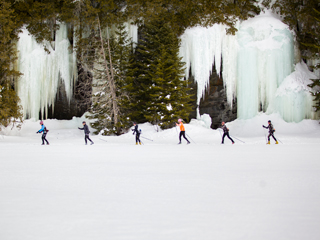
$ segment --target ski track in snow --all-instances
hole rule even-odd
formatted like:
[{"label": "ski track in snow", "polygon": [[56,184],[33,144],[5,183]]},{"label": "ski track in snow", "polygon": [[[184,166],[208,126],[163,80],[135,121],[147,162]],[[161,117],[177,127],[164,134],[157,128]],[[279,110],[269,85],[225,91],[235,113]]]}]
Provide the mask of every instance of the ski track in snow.
[{"label": "ski track in snow", "polygon": [[261,123],[266,124],[269,115],[245,123],[239,120],[226,124],[230,129],[230,134],[246,142],[245,144],[235,140],[235,146],[226,137],[224,146],[220,144],[221,138],[219,131],[205,128],[199,124],[185,124],[187,134],[194,141],[189,145],[182,139],[183,144],[178,146],[178,132],[175,128],[156,133],[150,124],[141,124],[142,136],[154,140],[153,142],[142,138],[144,145],[138,146],[134,145],[135,137],[131,132],[119,137],[90,136],[96,144],[84,146],[84,133],[75,128],[80,125],[81,119],[75,121],[74,126],[67,121],[63,122],[69,127],[63,127],[61,121],[44,121],[49,130],[47,137],[51,146],[41,146],[41,134],[34,134],[40,128],[37,122],[27,122],[18,136],[0,136],[1,159],[0,164],[0,240],[71,240],[104,239],[117,240],[229,240],[233,239],[260,240],[276,239],[281,240],[320,240],[320,164],[318,151],[320,144],[320,127],[318,123],[310,120],[297,124],[286,124],[276,118],[276,135],[284,144],[275,145],[272,139],[270,146],[266,146]]}]

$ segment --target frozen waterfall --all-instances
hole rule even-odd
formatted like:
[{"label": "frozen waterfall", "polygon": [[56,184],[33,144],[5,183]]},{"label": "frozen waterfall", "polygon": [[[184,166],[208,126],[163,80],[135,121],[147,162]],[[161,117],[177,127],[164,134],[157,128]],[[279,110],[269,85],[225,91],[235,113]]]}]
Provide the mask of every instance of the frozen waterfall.
[{"label": "frozen waterfall", "polygon": [[[69,103],[74,93],[74,84],[77,79],[77,62],[75,49],[72,50],[68,37],[68,30],[66,24],[61,23],[58,31],[56,31],[55,36],[54,46],[53,48],[49,42],[44,43],[50,53],[47,53],[44,49],[44,45],[37,43],[33,37],[29,33],[25,28],[19,36],[19,40],[17,46],[18,53],[17,68],[22,74],[17,83],[17,93],[21,100],[21,104],[23,108],[23,114],[25,118],[30,118],[39,119],[39,112],[41,111],[42,116],[40,116],[42,119],[47,118],[48,109],[51,105],[53,110],[57,92],[59,88],[59,84],[63,84]],[[130,38],[136,43],[138,38],[138,30],[136,25],[126,24],[126,29]]]},{"label": "frozen waterfall", "polygon": [[69,102],[73,93],[73,87],[76,74],[76,61],[74,60],[75,56],[71,50],[70,52],[70,44],[67,35],[67,26],[64,24],[60,24],[60,28],[56,32],[55,37],[54,50],[48,42],[46,46],[50,52],[50,54],[45,51],[43,45],[36,42],[25,28],[19,36],[19,39],[17,46],[19,54],[18,52],[17,70],[21,72],[22,74],[17,83],[17,91],[20,98],[23,109],[23,114],[25,118],[30,118],[39,119],[39,110],[42,114],[41,119],[45,118],[44,113],[48,114],[48,107],[53,106],[58,89],[59,79],[63,82]]},{"label": "frozen waterfall", "polygon": [[294,53],[293,38],[288,26],[277,19],[271,14],[263,14],[242,23],[237,34],[237,40],[240,45],[238,55],[238,72],[237,87],[238,117],[246,119],[254,117],[261,110],[269,112],[274,112],[272,106],[277,89],[285,78],[293,71],[294,63]]},{"label": "frozen waterfall", "polygon": [[[294,70],[294,43],[293,36],[287,25],[283,23],[277,16],[268,11],[255,17],[245,21],[237,25],[238,31],[235,35],[226,35],[225,26],[217,24],[210,28],[197,27],[186,30],[181,39],[180,55],[186,64],[186,76],[189,75],[190,68],[198,87],[198,94],[197,99],[199,104],[209,83],[209,78],[214,64],[218,74],[222,75],[228,101],[231,106],[235,96],[237,99],[237,110],[238,118],[247,119],[251,118],[257,115],[259,111],[264,111],[268,113],[273,113],[277,112],[287,121],[301,121],[302,119],[312,117],[312,98],[307,85],[310,81],[305,79],[311,76],[307,74],[300,74],[298,78],[294,75],[289,79],[301,87],[298,92],[296,88],[292,88],[282,84],[285,80]],[[301,64],[297,66],[299,73],[303,65]],[[303,70],[304,73],[309,70]]]},{"label": "frozen waterfall", "polygon": [[[191,72],[198,86],[197,100],[198,106],[208,86],[210,75],[214,66],[216,71],[223,79],[228,102],[231,106],[236,97],[237,103],[238,118],[246,119],[254,117],[260,110],[269,113],[278,113],[287,121],[299,121],[305,118],[313,118],[312,103],[312,97],[309,92],[310,88],[307,85],[311,74],[303,64],[294,65],[294,43],[293,36],[287,25],[270,12],[267,11],[253,18],[237,24],[238,32],[234,35],[226,35],[226,26],[219,24],[206,28],[200,27],[188,28],[181,37],[180,55],[186,64],[186,76]],[[60,28],[56,33],[54,47],[47,43],[50,54],[45,51],[43,45],[37,43],[25,28],[22,32],[17,45],[18,51],[17,70],[23,74],[17,82],[17,91],[20,98],[25,118],[33,118],[38,119],[40,110],[42,114],[41,118],[47,118],[43,114],[48,114],[48,106],[53,108],[59,84],[63,84],[68,100],[72,99],[74,84],[77,76],[76,59],[75,51],[72,51],[67,35],[67,28],[66,24],[60,24]],[[137,40],[137,26],[127,25],[128,33],[135,43]],[[200,118],[199,109],[196,117]]]}]

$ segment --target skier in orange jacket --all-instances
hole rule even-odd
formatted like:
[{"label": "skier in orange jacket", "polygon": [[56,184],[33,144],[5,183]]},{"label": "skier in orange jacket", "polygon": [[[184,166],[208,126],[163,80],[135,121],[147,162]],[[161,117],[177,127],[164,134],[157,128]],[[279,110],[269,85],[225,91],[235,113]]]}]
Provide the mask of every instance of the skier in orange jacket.
[{"label": "skier in orange jacket", "polygon": [[182,122],[182,119],[178,119],[178,122],[180,122],[175,124],[180,127],[179,142],[178,144],[181,144],[181,138],[183,135],[184,139],[186,139],[188,145],[189,143],[190,145],[190,141],[186,138],[185,134],[185,130],[184,126]]}]

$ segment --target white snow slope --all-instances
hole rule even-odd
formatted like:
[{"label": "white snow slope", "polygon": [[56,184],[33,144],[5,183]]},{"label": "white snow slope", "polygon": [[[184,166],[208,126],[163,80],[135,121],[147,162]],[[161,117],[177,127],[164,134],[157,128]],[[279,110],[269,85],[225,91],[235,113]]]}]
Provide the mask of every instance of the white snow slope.
[{"label": "white snow slope", "polygon": [[[0,240],[187,240],[232,240],[236,239],[255,240],[320,240],[320,161],[319,157],[320,135],[320,126],[317,121],[305,120],[299,123],[286,123],[276,115],[260,115],[250,120],[237,120],[227,124],[232,137],[236,137],[234,146],[227,138],[224,145],[220,145],[221,137],[219,131],[206,128],[199,120],[185,125],[187,135],[192,138],[192,143],[188,146],[184,140],[182,145],[178,145],[177,128],[156,132],[151,124],[141,124],[144,145],[138,146],[134,145],[134,137],[131,132],[119,137],[92,136],[95,145],[84,145],[83,132],[77,129],[83,119],[74,119],[70,121],[46,120],[45,124],[50,131],[47,137],[50,142],[50,146],[41,146],[41,136],[35,132],[41,128],[38,122],[27,120],[20,132],[12,131],[0,136]],[[265,144],[265,130],[261,127],[270,117],[277,131],[275,135],[283,144],[275,145],[273,139],[270,146]]]}]

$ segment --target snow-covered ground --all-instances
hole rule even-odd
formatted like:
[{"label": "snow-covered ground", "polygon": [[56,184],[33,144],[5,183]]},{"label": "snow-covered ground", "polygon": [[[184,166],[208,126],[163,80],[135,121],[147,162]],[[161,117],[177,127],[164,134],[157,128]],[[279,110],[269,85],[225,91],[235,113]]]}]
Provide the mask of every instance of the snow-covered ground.
[{"label": "snow-covered ground", "polygon": [[[238,139],[233,146],[227,138],[224,145],[220,145],[221,139],[220,132],[206,128],[203,122],[194,120],[189,124],[185,124],[186,132],[192,143],[178,145],[178,132],[175,128],[158,132],[149,124],[141,124],[143,145],[136,146],[131,132],[119,137],[91,136],[96,144],[84,146],[83,131],[78,130],[83,119],[77,117],[71,121],[46,120],[45,124],[49,130],[47,138],[50,142],[50,146],[41,146],[41,135],[35,132],[40,129],[39,122],[26,121],[20,132],[5,130],[0,137],[0,240],[7,240],[189,240],[232,240],[236,239],[255,240],[320,240],[320,126],[318,121],[306,120],[299,123],[286,123],[276,115],[260,115],[250,120],[237,120],[226,125],[230,128],[230,135]],[[275,145],[273,140],[266,146],[265,131],[260,125],[266,125],[270,118],[273,122],[276,131],[275,135],[282,143]]]}]

